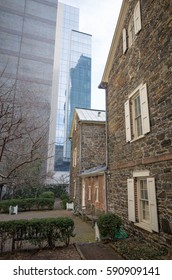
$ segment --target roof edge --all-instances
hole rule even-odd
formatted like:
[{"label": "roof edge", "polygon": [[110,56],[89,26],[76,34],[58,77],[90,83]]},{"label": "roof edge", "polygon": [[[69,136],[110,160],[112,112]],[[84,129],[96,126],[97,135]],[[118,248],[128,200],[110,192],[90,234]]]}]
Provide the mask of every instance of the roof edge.
[{"label": "roof edge", "polygon": [[104,70],[103,74],[102,79],[99,86],[98,87],[102,89],[106,89],[108,83],[108,79],[110,71],[112,66],[113,60],[118,44],[119,40],[122,35],[121,30],[122,32],[123,25],[125,18],[125,16],[129,6],[129,1],[127,0],[123,0],[120,11],[118,19],[115,30],[110,48],[108,56]]}]

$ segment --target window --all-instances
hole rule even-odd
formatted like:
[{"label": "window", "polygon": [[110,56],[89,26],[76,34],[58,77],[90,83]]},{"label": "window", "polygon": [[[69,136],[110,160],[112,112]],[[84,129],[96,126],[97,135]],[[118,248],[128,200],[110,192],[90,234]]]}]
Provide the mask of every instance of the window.
[{"label": "window", "polygon": [[138,137],[142,135],[142,130],[141,113],[141,109],[140,96],[139,91],[138,91],[135,96],[131,99],[132,103],[133,120],[133,135],[136,137],[134,138]]},{"label": "window", "polygon": [[134,25],[134,16],[132,16],[129,22],[128,29],[128,46],[130,47],[133,43],[136,37]]},{"label": "window", "polygon": [[141,222],[148,223],[149,225],[150,221],[149,204],[148,193],[147,180],[145,179],[141,179],[139,180],[138,181],[138,189],[139,193],[138,194],[139,203],[140,220]]},{"label": "window", "polygon": [[99,188],[100,187],[96,186],[96,197],[95,202],[99,202]]},{"label": "window", "polygon": [[157,207],[156,202],[156,195],[155,182],[154,178],[146,177],[135,177],[137,178],[129,179],[127,180],[128,196],[128,214],[129,220],[134,222],[136,226],[138,226],[145,229],[149,231],[154,231],[159,232],[158,225]]},{"label": "window", "polygon": [[91,186],[88,186],[88,200],[91,200]]},{"label": "window", "polygon": [[141,84],[129,97],[129,98],[125,103],[125,118],[126,138],[126,142],[130,142],[130,141],[138,139],[146,134],[151,131],[150,130],[149,111],[148,107],[147,88],[146,84]]},{"label": "window", "polygon": [[127,30],[124,27],[123,31],[123,35],[122,33],[123,39],[123,53],[125,53],[127,49],[127,47],[130,47],[133,43],[136,38],[136,36],[141,29],[141,18],[140,5],[140,1],[138,1],[134,9],[134,11],[130,19]]}]

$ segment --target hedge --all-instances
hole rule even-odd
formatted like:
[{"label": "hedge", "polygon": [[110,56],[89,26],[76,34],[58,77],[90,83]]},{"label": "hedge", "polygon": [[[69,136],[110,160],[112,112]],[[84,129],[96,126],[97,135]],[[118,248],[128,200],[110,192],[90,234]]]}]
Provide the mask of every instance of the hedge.
[{"label": "hedge", "polygon": [[6,200],[0,201],[0,212],[4,212],[8,213],[10,205],[14,206],[18,205],[18,211],[38,210],[47,209],[53,209],[54,205],[54,198],[29,198],[25,199],[18,199]]},{"label": "hedge", "polygon": [[42,192],[39,196],[41,198],[54,198],[54,193],[51,191],[46,191]]},{"label": "hedge", "polygon": [[74,222],[71,218],[65,217],[59,217],[55,218],[46,218],[26,220],[17,220],[0,222],[0,249],[2,253],[4,248],[7,244],[12,244],[11,251],[15,250],[16,248],[15,244],[17,244],[17,249],[23,246],[24,242],[28,242],[33,245],[41,247],[46,246],[51,247],[51,248],[56,246],[56,242],[63,242],[67,247],[70,242],[70,237],[74,237]]}]

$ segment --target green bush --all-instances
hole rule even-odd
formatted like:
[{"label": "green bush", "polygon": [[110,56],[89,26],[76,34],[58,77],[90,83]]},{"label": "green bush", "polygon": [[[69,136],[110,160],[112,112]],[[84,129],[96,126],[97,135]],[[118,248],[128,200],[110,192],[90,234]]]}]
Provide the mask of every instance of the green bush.
[{"label": "green bush", "polygon": [[100,215],[97,221],[97,223],[100,233],[101,237],[104,238],[112,240],[116,239],[115,238],[116,233],[119,231],[122,224],[122,220],[115,214],[111,213],[108,213]]},{"label": "green bush", "polygon": [[45,191],[51,191],[53,192],[55,197],[58,198],[60,198],[63,194],[67,194],[66,188],[67,190],[67,185],[46,185],[44,188]]},{"label": "green bush", "polygon": [[42,247],[44,243],[45,246],[54,247],[56,244],[56,242],[63,242],[67,245],[69,245],[70,237],[74,236],[73,232],[74,230],[74,222],[71,218],[65,217],[60,217],[56,218],[35,219],[29,220],[16,220],[10,221],[0,222],[0,243],[1,253],[3,250],[6,242],[11,242],[13,251],[15,248],[15,244],[17,244],[17,247],[22,246],[25,241],[27,241],[32,244],[41,247]]},{"label": "green bush", "polygon": [[49,209],[53,209],[54,207],[54,199],[52,198],[28,198],[24,199],[16,199],[6,200],[0,201],[0,212],[4,212],[8,213],[9,211],[9,207],[10,205],[14,206],[18,205],[18,211],[25,211],[34,210]]},{"label": "green bush", "polygon": [[14,197],[17,198],[34,198],[39,196],[44,192],[49,192],[49,191],[54,193],[54,197],[59,198],[60,198],[62,194],[67,194],[66,188],[67,190],[67,185],[63,184],[64,185],[41,185],[35,186],[37,185],[31,186],[25,185],[15,191]]},{"label": "green bush", "polygon": [[60,198],[61,198],[61,203],[62,209],[66,209],[66,203],[70,201],[69,195],[67,193],[63,193],[65,194],[62,194]]},{"label": "green bush", "polygon": [[51,191],[45,191],[41,193],[39,197],[42,198],[54,198],[54,193]]}]

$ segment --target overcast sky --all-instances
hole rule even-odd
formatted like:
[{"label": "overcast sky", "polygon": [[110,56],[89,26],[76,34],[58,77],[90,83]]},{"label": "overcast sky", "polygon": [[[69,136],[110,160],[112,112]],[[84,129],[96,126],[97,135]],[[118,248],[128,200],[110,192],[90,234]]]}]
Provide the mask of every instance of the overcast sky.
[{"label": "overcast sky", "polygon": [[79,8],[80,10],[79,27],[79,31],[87,33],[92,35],[92,103],[92,108],[97,109],[105,109],[105,97],[104,90],[98,89],[98,85],[100,84],[106,62],[110,47],[115,28],[118,18],[122,1],[123,0],[59,0],[59,2]]}]

